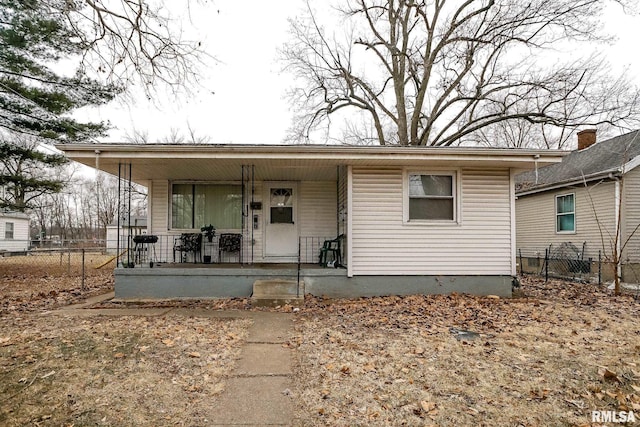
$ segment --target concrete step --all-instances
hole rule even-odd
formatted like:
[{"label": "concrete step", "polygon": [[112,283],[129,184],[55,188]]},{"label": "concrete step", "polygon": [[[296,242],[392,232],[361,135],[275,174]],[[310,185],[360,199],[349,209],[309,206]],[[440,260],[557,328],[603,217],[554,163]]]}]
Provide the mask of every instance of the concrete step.
[{"label": "concrete step", "polygon": [[256,306],[275,306],[288,304],[291,305],[301,305],[304,300],[304,282],[300,280],[299,285],[296,280],[280,279],[269,279],[267,280],[256,280],[253,285],[252,304]]}]

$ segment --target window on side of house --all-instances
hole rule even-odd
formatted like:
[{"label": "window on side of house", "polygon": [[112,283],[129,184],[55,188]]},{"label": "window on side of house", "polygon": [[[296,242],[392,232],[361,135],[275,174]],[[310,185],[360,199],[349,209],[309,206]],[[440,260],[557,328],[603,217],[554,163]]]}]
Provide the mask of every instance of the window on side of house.
[{"label": "window on side of house", "polygon": [[410,172],[408,176],[408,222],[433,221],[456,221],[456,177],[455,173],[449,172],[425,173],[416,173]]},{"label": "window on side of house", "polygon": [[5,239],[14,239],[14,223],[12,222],[6,222],[5,225]]},{"label": "window on side of house", "polygon": [[556,233],[568,233],[575,232],[575,195],[573,194],[560,195],[556,196]]},{"label": "window on side of house", "polygon": [[172,229],[199,229],[205,225],[212,224],[218,229],[240,229],[242,218],[242,203],[241,186],[234,184],[193,184],[173,183],[172,188],[171,208],[172,216]]}]

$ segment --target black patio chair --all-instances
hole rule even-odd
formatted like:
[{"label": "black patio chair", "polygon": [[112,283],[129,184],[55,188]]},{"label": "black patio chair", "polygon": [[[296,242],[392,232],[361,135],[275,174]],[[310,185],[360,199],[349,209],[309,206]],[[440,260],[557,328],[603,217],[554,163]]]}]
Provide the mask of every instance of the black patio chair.
[{"label": "black patio chair", "polygon": [[202,233],[183,233],[180,237],[176,237],[174,241],[173,252],[173,261],[176,262],[176,252],[180,252],[180,262],[185,262],[188,258],[188,254],[193,253],[193,262],[195,263],[199,261],[202,262]]},{"label": "black patio chair", "polygon": [[[219,247],[218,262],[222,263],[222,254],[225,253],[230,254],[238,251],[238,262],[242,262],[241,254],[242,238],[242,234],[226,233],[221,233],[219,240]],[[227,261],[229,256],[227,255]]]},{"label": "black patio chair", "polygon": [[[336,268],[342,267],[342,251],[343,241],[345,237],[345,234],[340,234],[337,238],[329,240],[325,240],[322,247],[320,249],[319,260],[319,264],[324,267],[329,266],[329,263],[333,262],[332,266]],[[329,254],[331,254],[331,258],[329,260]]]}]

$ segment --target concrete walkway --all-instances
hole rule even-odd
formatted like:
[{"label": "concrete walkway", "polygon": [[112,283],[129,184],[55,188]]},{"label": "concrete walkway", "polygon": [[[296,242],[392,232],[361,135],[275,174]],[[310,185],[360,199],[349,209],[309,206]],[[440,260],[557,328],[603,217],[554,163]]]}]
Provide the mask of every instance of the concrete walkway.
[{"label": "concrete walkway", "polygon": [[290,391],[292,384],[292,363],[290,349],[285,344],[293,331],[293,315],[288,313],[237,311],[219,311],[202,309],[156,308],[85,309],[96,303],[112,298],[111,294],[91,298],[84,303],[61,308],[57,313],[71,313],[82,316],[101,315],[129,316],[133,315],[150,316],[185,316],[223,318],[251,318],[253,323],[248,332],[248,337],[242,348],[236,368],[229,376],[225,390],[215,403],[216,408],[214,417],[209,419],[209,425],[220,426],[288,426],[292,424],[293,410],[293,401]]}]

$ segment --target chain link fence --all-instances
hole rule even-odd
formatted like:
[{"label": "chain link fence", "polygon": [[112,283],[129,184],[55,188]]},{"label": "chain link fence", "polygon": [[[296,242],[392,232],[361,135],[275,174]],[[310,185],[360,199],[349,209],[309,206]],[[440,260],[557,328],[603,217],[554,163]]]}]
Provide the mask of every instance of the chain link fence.
[{"label": "chain link fence", "polygon": [[82,279],[82,287],[85,288],[85,279],[95,276],[104,275],[105,271],[113,270],[115,266],[115,256],[106,252],[106,248],[101,246],[92,246],[93,242],[85,241],[80,241],[61,243],[51,247],[47,245],[34,245],[29,242],[18,242],[14,241],[11,249],[0,249],[0,278],[23,277],[73,277]]}]

